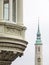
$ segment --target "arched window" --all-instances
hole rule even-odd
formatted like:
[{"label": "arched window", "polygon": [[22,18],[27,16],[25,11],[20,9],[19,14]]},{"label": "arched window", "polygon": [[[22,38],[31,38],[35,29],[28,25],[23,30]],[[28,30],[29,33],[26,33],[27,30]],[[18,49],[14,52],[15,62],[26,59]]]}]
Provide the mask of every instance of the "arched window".
[{"label": "arched window", "polygon": [[3,16],[4,20],[9,20],[9,0],[4,0],[3,9]]}]

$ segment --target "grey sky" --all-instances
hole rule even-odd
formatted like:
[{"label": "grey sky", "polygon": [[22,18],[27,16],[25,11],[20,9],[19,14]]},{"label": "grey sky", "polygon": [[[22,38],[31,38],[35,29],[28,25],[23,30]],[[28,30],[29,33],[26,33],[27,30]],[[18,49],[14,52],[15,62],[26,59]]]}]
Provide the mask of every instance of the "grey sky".
[{"label": "grey sky", "polygon": [[36,41],[36,36],[38,25],[38,18],[39,16],[40,29],[42,42],[43,44],[43,52],[42,50],[43,54],[43,65],[49,65],[49,50],[48,52],[49,48],[49,0],[23,0],[24,2],[24,23],[26,27],[27,25],[26,38],[28,41],[28,45],[25,51],[23,56],[21,58],[17,58],[12,64],[13,65],[34,65],[35,61],[35,49],[34,45]]}]

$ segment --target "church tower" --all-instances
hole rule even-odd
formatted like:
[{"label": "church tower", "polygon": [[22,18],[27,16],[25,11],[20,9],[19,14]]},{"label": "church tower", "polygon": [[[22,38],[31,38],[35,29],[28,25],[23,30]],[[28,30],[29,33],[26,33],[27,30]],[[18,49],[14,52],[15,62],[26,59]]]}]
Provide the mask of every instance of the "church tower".
[{"label": "church tower", "polygon": [[42,65],[42,47],[41,36],[39,26],[39,22],[38,25],[37,37],[35,45],[35,65]]},{"label": "church tower", "polygon": [[17,57],[21,57],[22,56],[24,51],[27,46],[28,43],[25,39],[25,34],[26,28],[23,23],[23,0],[0,0],[0,65],[10,65]]}]

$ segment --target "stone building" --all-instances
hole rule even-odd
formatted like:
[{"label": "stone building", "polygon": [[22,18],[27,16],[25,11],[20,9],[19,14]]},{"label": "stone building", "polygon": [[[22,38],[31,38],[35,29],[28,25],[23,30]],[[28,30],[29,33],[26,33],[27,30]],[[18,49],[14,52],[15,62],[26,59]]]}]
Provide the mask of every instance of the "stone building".
[{"label": "stone building", "polygon": [[25,39],[25,32],[26,28],[23,23],[23,0],[0,0],[0,65],[10,65],[12,62],[13,61],[19,56],[20,58],[23,54],[23,52],[27,46],[28,43]]}]

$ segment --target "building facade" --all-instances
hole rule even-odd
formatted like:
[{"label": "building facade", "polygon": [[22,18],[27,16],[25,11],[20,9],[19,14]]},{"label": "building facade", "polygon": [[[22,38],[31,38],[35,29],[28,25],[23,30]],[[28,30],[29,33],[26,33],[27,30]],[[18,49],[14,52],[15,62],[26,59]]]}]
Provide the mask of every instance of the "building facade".
[{"label": "building facade", "polygon": [[42,59],[42,47],[41,36],[39,27],[39,23],[38,25],[38,29],[37,34],[37,39],[35,45],[35,65],[43,65],[42,62],[43,64]]},{"label": "building facade", "polygon": [[25,39],[25,32],[26,28],[23,23],[23,0],[0,0],[0,65],[10,65],[12,62],[13,61],[19,56],[20,58],[23,54],[23,52],[27,46],[27,42],[28,43]]}]

